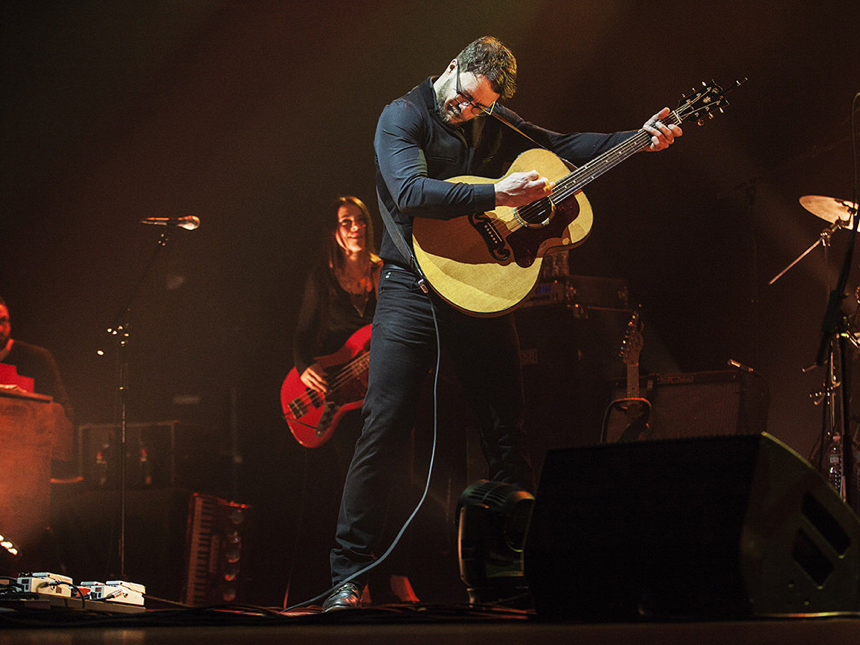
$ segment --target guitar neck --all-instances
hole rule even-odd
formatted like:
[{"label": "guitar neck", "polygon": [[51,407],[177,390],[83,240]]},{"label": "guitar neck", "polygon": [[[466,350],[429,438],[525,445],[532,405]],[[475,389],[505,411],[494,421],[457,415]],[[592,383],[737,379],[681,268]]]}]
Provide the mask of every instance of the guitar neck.
[{"label": "guitar neck", "polygon": [[627,363],[627,392],[626,396],[628,399],[633,398],[640,398],[639,375],[639,362]]},{"label": "guitar neck", "polygon": [[[643,129],[639,129],[634,135],[582,166],[578,168],[557,182],[553,194],[554,201],[560,201],[576,193],[588,184],[633,155],[650,145],[652,135]],[[667,124],[674,125],[680,124],[684,119],[681,108],[671,112],[662,121]]]}]

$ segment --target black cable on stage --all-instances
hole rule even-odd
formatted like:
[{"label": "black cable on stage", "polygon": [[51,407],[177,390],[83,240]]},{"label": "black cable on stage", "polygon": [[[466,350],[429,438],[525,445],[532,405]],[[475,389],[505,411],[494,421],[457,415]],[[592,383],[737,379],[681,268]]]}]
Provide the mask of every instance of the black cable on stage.
[{"label": "black cable on stage", "polygon": [[441,346],[438,320],[436,316],[436,309],[428,293],[426,291],[434,323],[437,347],[436,365],[433,384],[433,426],[431,450],[428,471],[422,495],[412,512],[400,529],[390,545],[382,555],[361,569],[320,594],[306,601],[285,608],[282,612],[288,612],[311,604],[325,598],[339,587],[368,572],[383,562],[393,551],[423,505],[427,497],[434,468],[438,431],[438,383],[441,359]]}]

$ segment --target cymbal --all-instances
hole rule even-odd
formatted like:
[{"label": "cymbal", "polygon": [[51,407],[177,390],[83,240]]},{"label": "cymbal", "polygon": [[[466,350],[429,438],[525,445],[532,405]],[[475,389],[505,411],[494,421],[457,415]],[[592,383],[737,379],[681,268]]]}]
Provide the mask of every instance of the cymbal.
[{"label": "cymbal", "polygon": [[858,207],[856,203],[829,197],[814,195],[808,195],[800,198],[800,204],[807,210],[818,217],[828,222],[833,223],[839,222],[840,226],[848,228],[852,228],[852,215],[857,212]]}]

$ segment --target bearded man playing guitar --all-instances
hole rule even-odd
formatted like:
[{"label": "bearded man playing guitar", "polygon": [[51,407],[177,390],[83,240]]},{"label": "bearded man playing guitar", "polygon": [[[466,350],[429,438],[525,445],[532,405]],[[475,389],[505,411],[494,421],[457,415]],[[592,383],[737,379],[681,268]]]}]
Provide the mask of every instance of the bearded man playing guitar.
[{"label": "bearded man playing guitar", "polygon": [[[441,346],[453,359],[458,378],[475,415],[490,479],[517,485],[533,492],[535,484],[522,429],[524,403],[518,339],[509,306],[471,306],[470,299],[486,290],[479,280],[459,296],[456,287],[450,297],[441,284],[450,262],[425,280],[423,260],[410,257],[420,244],[413,244],[413,223],[460,220],[479,232],[480,252],[467,252],[460,263],[470,269],[483,262],[484,254],[495,265],[513,265],[514,256],[486,213],[500,207],[519,208],[553,195],[554,178],[536,168],[524,168],[494,181],[455,180],[459,176],[500,177],[523,151],[542,147],[576,165],[587,162],[635,136],[636,132],[559,134],[528,123],[497,102],[514,95],[517,61],[499,40],[487,36],[468,45],[438,77],[431,77],[383,109],[374,138],[377,190],[383,215],[390,214],[395,231],[386,226],[380,253],[383,262],[370,354],[369,383],[363,409],[364,425],[345,483],[331,563],[334,589],[322,606],[325,610],[358,607],[369,564],[375,559],[389,495],[396,485],[392,475],[409,439],[420,389],[437,356],[437,328]],[[683,133],[678,125],[661,122],[670,114],[667,107],[650,118],[639,133],[647,137],[638,149],[663,150]],[[430,239],[424,257],[438,257],[445,241]],[[452,235],[448,243],[458,245],[461,235]],[[465,280],[454,277],[455,286]]]}]

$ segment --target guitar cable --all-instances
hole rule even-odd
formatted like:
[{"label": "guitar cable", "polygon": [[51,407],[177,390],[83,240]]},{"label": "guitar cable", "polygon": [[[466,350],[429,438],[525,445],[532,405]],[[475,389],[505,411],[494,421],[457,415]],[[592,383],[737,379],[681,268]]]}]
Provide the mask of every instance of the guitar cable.
[{"label": "guitar cable", "polygon": [[387,559],[399,543],[403,535],[422,507],[428,495],[435,461],[438,431],[438,385],[441,357],[441,344],[438,320],[436,316],[436,310],[422,275],[419,286],[423,292],[427,294],[433,319],[436,338],[437,354],[433,382],[433,416],[431,449],[427,476],[421,497],[387,549],[375,560],[322,593],[310,599],[283,609],[280,613],[286,613],[324,599],[342,585],[352,581],[370,571]]}]

